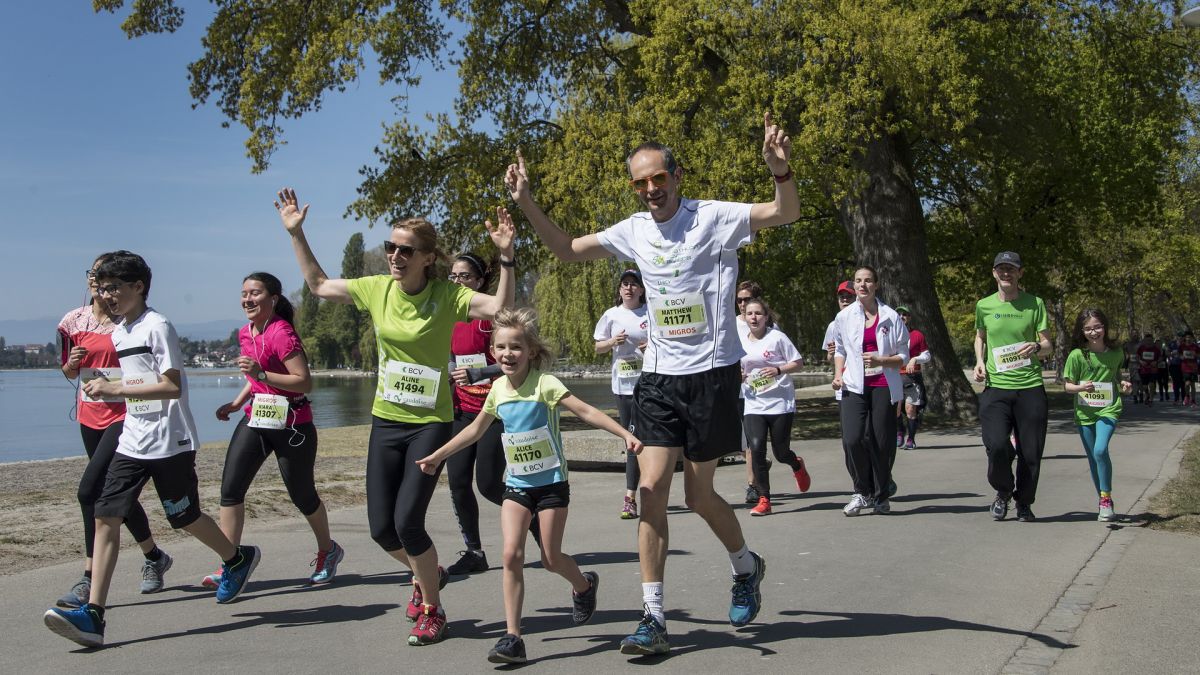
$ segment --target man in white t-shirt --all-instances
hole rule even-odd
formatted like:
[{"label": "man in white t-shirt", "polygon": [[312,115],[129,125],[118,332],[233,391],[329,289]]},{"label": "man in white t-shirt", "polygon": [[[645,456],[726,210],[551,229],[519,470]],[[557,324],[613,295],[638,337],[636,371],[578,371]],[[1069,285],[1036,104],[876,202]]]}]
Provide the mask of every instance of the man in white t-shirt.
[{"label": "man in white t-shirt", "polygon": [[762,558],[748,549],[734,510],[714,491],[713,478],[720,456],[739,450],[738,397],[741,383],[739,361],[743,353],[735,327],[734,293],[738,274],[737,248],[749,244],[753,231],[792,222],[800,216],[798,192],[789,165],[791,140],[764,114],[763,157],[776,182],[774,202],[751,204],[685,199],[679,194],[683,172],[670,149],[658,143],[644,143],[626,158],[631,184],[647,209],[603,231],[575,238],[558,227],[533,200],[523,157],[507,169],[506,184],[513,199],[553,254],[565,261],[593,260],[613,255],[635,261],[645,282],[650,322],[641,378],[635,389],[631,430],[646,446],[640,455],[642,507],[638,540],[645,614],[636,631],[620,643],[625,654],[660,654],[669,651],[663,606],[663,583],[667,550],[667,504],[675,463],[683,456],[686,505],[704,518],[729,553],[734,576],[733,597],[728,618],[733,626],[744,626],[756,617],[761,603],[759,588],[766,569]]}]

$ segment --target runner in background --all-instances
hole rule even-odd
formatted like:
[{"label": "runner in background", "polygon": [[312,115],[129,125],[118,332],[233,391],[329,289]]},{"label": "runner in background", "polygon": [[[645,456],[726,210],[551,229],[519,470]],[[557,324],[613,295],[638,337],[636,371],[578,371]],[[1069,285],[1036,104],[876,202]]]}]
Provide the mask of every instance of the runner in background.
[{"label": "runner in background", "polygon": [[1145,333],[1136,349],[1136,354],[1140,378],[1140,392],[1142,402],[1148,406],[1152,406],[1157,378],[1157,364],[1161,356],[1161,350],[1155,342],[1151,333]]},{"label": "runner in background", "polygon": [[927,403],[925,386],[921,372],[922,365],[930,362],[932,354],[927,350],[924,336],[919,330],[912,328],[909,308],[900,305],[896,310],[909,330],[909,361],[901,371],[903,385],[904,401],[897,405],[897,446],[911,451],[916,448],[915,438],[919,426],[921,413]]},{"label": "runner in background", "polygon": [[1158,389],[1158,401],[1164,403],[1168,401],[1168,391],[1170,379],[1168,364],[1169,353],[1168,342],[1166,339],[1158,339],[1155,344],[1159,347],[1159,356],[1156,366],[1156,373],[1157,377],[1156,381]]},{"label": "runner in background", "polygon": [[1181,371],[1184,382],[1184,395],[1183,399],[1184,405],[1197,405],[1196,394],[1196,386],[1200,363],[1197,344],[1195,340],[1194,333],[1190,330],[1186,330],[1180,343]]},{"label": "runner in background", "polygon": [[[735,295],[737,314],[736,319],[738,336],[744,336],[748,330],[744,315],[745,303],[751,300],[762,298],[763,289],[760,284],[751,280],[745,280],[738,284]],[[748,505],[756,505],[761,497],[755,478],[750,451],[744,428],[744,419],[741,434],[741,445],[745,465],[747,486],[744,497],[744,503]],[[744,399],[739,398],[739,415],[744,417]]]}]

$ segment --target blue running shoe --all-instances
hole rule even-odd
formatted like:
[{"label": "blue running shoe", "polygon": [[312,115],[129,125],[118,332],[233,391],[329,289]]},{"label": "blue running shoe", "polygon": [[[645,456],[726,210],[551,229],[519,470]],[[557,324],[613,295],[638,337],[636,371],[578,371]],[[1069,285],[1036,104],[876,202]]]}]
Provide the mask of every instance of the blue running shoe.
[{"label": "blue running shoe", "polygon": [[53,608],[44,613],[44,623],[51,631],[80,645],[87,647],[103,647],[105,623],[99,616],[98,612],[88,604],[76,609],[68,610]]},{"label": "blue running shoe", "polygon": [[247,582],[260,560],[260,550],[254,546],[239,546],[238,551],[241,560],[233,566],[222,566],[221,579],[216,594],[217,602],[222,604],[234,601],[243,591]]},{"label": "blue running shoe", "polygon": [[310,578],[310,583],[314,585],[326,584],[332,582],[336,574],[338,566],[344,556],[344,549],[333,540],[331,548],[327,551],[318,551],[315,558],[310,565],[316,567]]},{"label": "blue running shoe", "polygon": [[667,653],[670,649],[668,641],[666,628],[655,619],[650,613],[646,612],[634,633],[624,638],[620,644],[620,653],[631,655],[655,655]]},{"label": "blue running shoe", "polygon": [[733,575],[732,598],[729,614],[730,623],[735,627],[742,627],[753,621],[759,612],[761,605],[760,586],[765,575],[765,560],[759,555],[751,551],[750,555],[754,558],[754,570],[749,574]]}]

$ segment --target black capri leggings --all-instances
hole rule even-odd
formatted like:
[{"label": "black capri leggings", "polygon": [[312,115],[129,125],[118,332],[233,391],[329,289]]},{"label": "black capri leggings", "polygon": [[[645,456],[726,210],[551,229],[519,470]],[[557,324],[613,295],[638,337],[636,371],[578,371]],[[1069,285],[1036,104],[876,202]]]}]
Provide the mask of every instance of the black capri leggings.
[{"label": "black capri leggings", "polygon": [[769,471],[771,464],[766,455],[767,437],[769,433],[773,455],[776,460],[787,465],[794,471],[800,468],[799,458],[790,448],[790,438],[794,412],[774,415],[744,414],[743,425],[750,453],[755,481],[762,495],[770,498],[770,486]]},{"label": "black capri leggings", "polygon": [[[77,498],[80,505],[84,523],[85,549],[87,558],[92,558],[94,551],[95,525],[94,503],[100,496],[104,486],[109,466],[113,458],[124,423],[119,421],[103,429],[95,429],[81,424],[80,428],[85,450],[89,460],[79,483]],[[137,542],[142,542],[150,538],[151,534],[147,516],[142,506],[136,500],[124,520],[125,526]]]},{"label": "black capri leggings", "polygon": [[[322,503],[315,488],[314,468],[318,445],[316,427],[310,422],[283,429],[265,429],[248,427],[248,418],[244,416],[239,422],[231,437],[223,471],[220,504],[223,508],[243,504],[248,489],[260,468],[272,451],[275,453],[281,476],[292,502],[303,515],[308,516],[317,511]],[[291,445],[302,438],[297,446]]]},{"label": "black capri leggings", "polygon": [[[479,526],[479,507],[472,484],[473,475],[480,494],[490,502],[500,506],[504,490],[503,476],[506,464],[501,442],[502,424],[498,419],[491,424],[477,443],[466,448],[449,458],[445,463],[454,510],[465,545],[469,550],[478,550],[482,548]],[[457,411],[452,424],[452,434],[456,435],[476,419],[477,413]]]},{"label": "black capri leggings", "polygon": [[[637,455],[627,452],[625,472],[627,491],[637,492],[640,480],[640,469]],[[620,423],[623,428],[628,429],[631,419],[633,400],[633,395],[615,395],[615,399]]]},{"label": "black capri leggings", "polygon": [[368,448],[366,479],[368,518],[371,537],[387,552],[403,549],[410,556],[419,556],[434,545],[425,528],[426,513],[441,470],[431,476],[422,472],[415,462],[428,456],[451,439],[451,422],[417,423],[396,422],[373,416]]}]

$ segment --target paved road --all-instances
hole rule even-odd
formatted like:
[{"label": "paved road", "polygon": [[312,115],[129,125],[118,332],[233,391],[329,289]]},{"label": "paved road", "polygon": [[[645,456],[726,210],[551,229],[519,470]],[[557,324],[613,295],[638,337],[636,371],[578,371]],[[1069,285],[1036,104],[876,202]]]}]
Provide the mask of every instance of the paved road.
[{"label": "paved road", "polygon": [[[1195,602],[1174,601],[1163,606],[1184,616],[1163,617],[1157,606],[1140,606],[1170,593],[1150,594],[1143,587],[1166,582],[1139,574],[1148,551],[1179,551],[1179,537],[1095,523],[1095,497],[1073,425],[1062,413],[1053,417],[1034,523],[992,522],[986,511],[990,498],[982,447],[974,434],[923,433],[919,450],[900,453],[895,470],[900,489],[890,516],[843,517],[848,485],[841,449],[836,441],[804,442],[799,447],[815,479],[809,494],[793,495],[786,470],[776,467],[773,479],[785,492],[771,517],[751,519],[742,505],[738,513],[752,547],[768,560],[764,610],[753,625],[736,631],[726,623],[729,583],[728,558],[697,516],[682,509],[682,486],[675,485],[666,602],[673,650],[669,658],[630,659],[615,648],[641,616],[634,523],[617,519],[624,477],[614,472],[576,472],[565,547],[582,565],[601,573],[600,608],[589,626],[572,626],[567,583],[538,568],[527,568],[525,635],[533,672],[573,669],[631,671],[651,663],[660,672],[992,673],[1042,671],[1053,662],[1071,672],[1128,672],[1137,662],[1111,660],[1154,616],[1185,638],[1153,643],[1165,669],[1195,664]],[[369,540],[363,508],[331,513],[335,536],[349,552],[335,584],[313,589],[303,586],[313,545],[301,518],[249,525],[245,539],[262,547],[265,557],[246,593],[233,605],[220,606],[195,583],[214,566],[213,556],[192,540],[170,547],[176,561],[164,592],[147,597],[136,594],[139,556],[123,553],[111,597],[106,649],[82,650],[42,627],[41,612],[77,577],[77,562],[0,576],[6,611],[0,617],[6,672],[66,672],[78,669],[130,672],[395,672],[473,672],[490,668],[485,653],[504,631],[496,508],[485,508],[485,545],[492,556],[492,571],[452,582],[444,592],[451,637],[443,645],[408,647],[402,604],[410,592],[407,576]],[[1124,513],[1159,479],[1177,470],[1175,447],[1193,430],[1196,414],[1159,408],[1134,411],[1123,420],[1114,444],[1116,507]],[[445,490],[434,497],[428,524],[444,558],[451,559],[460,545]],[[730,501],[741,500],[745,469],[737,464],[717,471],[718,488]],[[1101,604],[1081,601],[1080,583],[1102,595]],[[1105,602],[1131,608],[1096,619]],[[1180,555],[1177,564],[1190,564],[1194,581],[1195,556]]]}]

